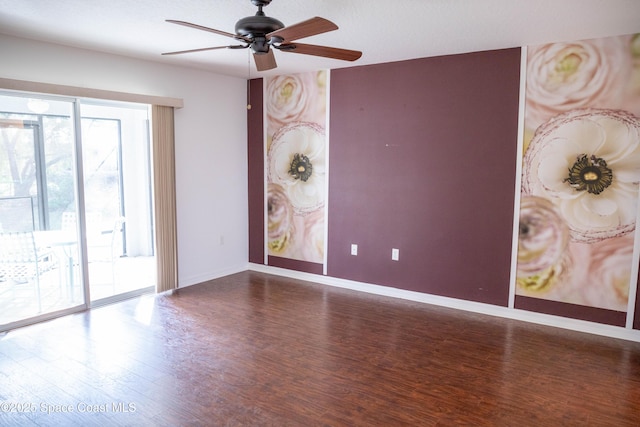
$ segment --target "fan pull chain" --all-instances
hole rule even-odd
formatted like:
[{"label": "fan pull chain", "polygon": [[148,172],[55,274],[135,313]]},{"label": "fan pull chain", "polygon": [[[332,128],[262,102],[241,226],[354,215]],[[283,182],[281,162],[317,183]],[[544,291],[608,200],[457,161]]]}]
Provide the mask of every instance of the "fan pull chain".
[{"label": "fan pull chain", "polygon": [[251,105],[251,51],[247,49],[248,55],[248,70],[247,91],[247,110],[251,110],[252,106]]}]

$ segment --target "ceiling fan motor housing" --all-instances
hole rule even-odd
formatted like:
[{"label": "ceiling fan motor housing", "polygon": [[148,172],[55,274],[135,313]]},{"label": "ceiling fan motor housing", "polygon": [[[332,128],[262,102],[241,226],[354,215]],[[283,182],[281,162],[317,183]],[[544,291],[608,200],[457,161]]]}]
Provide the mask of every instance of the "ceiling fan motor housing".
[{"label": "ceiling fan motor housing", "polygon": [[251,0],[254,5],[258,6],[259,9],[255,15],[243,18],[238,21],[235,26],[235,30],[236,34],[252,39],[251,47],[255,54],[265,54],[269,52],[269,42],[266,38],[266,35],[277,30],[284,28],[284,24],[280,21],[274,18],[269,17],[262,11],[262,7],[269,4],[272,0]]},{"label": "ceiling fan motor housing", "polygon": [[280,29],[284,28],[284,24],[277,19],[266,16],[255,14],[257,15],[243,18],[238,21],[235,26],[235,30],[236,34],[248,37],[259,37]]}]

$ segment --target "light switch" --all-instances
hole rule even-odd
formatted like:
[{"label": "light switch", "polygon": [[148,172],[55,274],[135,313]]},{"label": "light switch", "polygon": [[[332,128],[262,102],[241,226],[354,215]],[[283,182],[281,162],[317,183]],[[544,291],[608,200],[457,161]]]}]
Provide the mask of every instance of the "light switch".
[{"label": "light switch", "polygon": [[351,244],[351,255],[356,256],[357,256],[358,252],[358,245],[356,244]]},{"label": "light switch", "polygon": [[397,261],[399,260],[399,249],[393,248],[392,251],[392,260]]}]

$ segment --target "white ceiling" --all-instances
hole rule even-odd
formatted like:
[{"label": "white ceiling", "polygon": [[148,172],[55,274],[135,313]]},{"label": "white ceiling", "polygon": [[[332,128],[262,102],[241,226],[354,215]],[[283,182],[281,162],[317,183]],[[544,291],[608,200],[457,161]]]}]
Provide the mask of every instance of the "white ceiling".
[{"label": "white ceiling", "polygon": [[304,43],[317,44],[363,51],[363,57],[354,63],[276,51],[278,69],[258,73],[252,63],[249,71],[249,50],[217,50],[173,56],[160,56],[164,52],[232,44],[234,40],[215,34],[167,23],[165,19],[182,20],[233,33],[236,21],[242,17],[254,15],[257,8],[248,0],[0,0],[0,33],[182,66],[204,69],[212,72],[247,78],[328,68],[335,68],[460,53],[513,47],[557,41],[574,40],[640,32],[640,0],[313,0],[275,0],[264,9],[265,13],[290,25],[318,15],[339,25],[339,30],[299,40]]}]

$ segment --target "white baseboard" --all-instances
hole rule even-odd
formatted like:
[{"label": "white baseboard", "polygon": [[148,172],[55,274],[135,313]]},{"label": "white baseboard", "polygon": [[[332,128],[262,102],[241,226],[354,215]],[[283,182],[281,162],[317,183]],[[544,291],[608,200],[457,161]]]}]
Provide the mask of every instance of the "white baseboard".
[{"label": "white baseboard", "polygon": [[242,265],[236,266],[199,275],[179,278],[178,288],[182,288],[202,283],[208,281],[216,279],[248,270],[248,264],[244,264]]},{"label": "white baseboard", "polygon": [[379,295],[419,302],[456,309],[493,316],[517,320],[593,334],[632,341],[640,342],[640,331],[629,328],[608,325],[517,309],[433,295],[384,286],[301,272],[249,262],[248,270],[308,281],[325,285],[349,289]]}]

